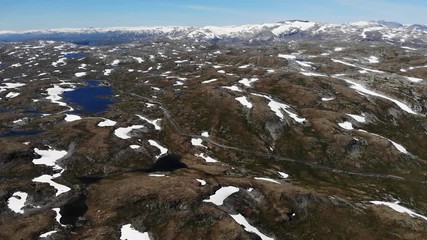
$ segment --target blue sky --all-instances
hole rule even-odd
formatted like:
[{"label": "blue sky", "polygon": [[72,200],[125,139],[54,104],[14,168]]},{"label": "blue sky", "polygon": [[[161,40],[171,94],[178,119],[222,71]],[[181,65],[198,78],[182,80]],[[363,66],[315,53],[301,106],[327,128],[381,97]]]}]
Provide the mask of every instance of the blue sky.
[{"label": "blue sky", "polygon": [[381,19],[409,23],[416,23],[427,24],[427,0],[421,0],[287,0],[162,0],[153,1],[137,0],[0,0],[0,30],[16,30],[45,29],[69,27],[92,27],[178,25],[192,26],[213,25],[225,25],[276,22],[291,19],[300,19],[324,22],[339,23],[363,20],[377,20]]}]

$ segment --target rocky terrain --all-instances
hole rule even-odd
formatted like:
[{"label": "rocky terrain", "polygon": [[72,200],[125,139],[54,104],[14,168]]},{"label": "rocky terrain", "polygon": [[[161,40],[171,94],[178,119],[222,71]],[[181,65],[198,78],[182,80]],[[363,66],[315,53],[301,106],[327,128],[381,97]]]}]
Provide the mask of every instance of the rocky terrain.
[{"label": "rocky terrain", "polygon": [[0,49],[0,239],[427,239],[427,233],[427,50],[424,44],[426,37],[410,35],[411,42],[361,39],[350,42],[333,38],[231,43],[224,41],[205,41],[169,38],[110,45],[81,45],[68,42],[39,40],[20,42],[2,42]]}]

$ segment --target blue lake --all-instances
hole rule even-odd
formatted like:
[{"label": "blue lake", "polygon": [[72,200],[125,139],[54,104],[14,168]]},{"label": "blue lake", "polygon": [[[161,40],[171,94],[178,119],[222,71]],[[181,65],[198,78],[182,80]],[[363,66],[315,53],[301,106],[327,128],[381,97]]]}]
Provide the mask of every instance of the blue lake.
[{"label": "blue lake", "polygon": [[78,59],[86,57],[86,54],[84,53],[70,53],[63,56],[67,59]]},{"label": "blue lake", "polygon": [[39,134],[40,133],[45,131],[43,130],[33,130],[19,131],[11,130],[5,133],[1,134],[0,133],[0,138],[10,137],[17,136],[27,136]]},{"label": "blue lake", "polygon": [[110,86],[101,85],[99,80],[89,80],[85,81],[86,85],[82,87],[77,88],[73,91],[63,93],[64,98],[70,105],[79,105],[79,110],[74,110],[69,113],[99,113],[108,110],[108,106],[114,102],[113,98],[113,92]]}]

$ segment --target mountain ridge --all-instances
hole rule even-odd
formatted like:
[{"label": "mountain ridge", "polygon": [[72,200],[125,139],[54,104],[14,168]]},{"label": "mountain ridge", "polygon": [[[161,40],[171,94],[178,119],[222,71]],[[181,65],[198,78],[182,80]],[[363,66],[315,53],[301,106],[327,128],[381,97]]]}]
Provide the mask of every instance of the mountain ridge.
[{"label": "mountain ridge", "polygon": [[419,24],[405,25],[400,23],[381,20],[377,21],[363,21],[340,24],[334,24],[308,21],[304,20],[288,20],[275,23],[252,24],[221,26],[212,26],[194,27],[188,26],[118,27],[96,28],[65,28],[45,30],[15,31],[0,31],[0,41],[11,42],[17,41],[40,40],[51,40],[77,42],[85,40],[91,43],[108,40],[113,43],[151,40],[161,38],[167,38],[175,40],[181,40],[239,42],[251,42],[255,41],[259,42],[302,39],[310,39],[329,40],[342,39],[352,41],[378,41],[404,45],[408,45],[427,46],[427,26]]}]

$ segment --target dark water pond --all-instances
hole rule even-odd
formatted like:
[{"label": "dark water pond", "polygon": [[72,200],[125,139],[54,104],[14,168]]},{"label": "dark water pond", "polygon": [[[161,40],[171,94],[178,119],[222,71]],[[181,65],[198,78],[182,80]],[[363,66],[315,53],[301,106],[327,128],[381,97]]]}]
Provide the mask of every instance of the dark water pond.
[{"label": "dark water pond", "polygon": [[26,136],[35,135],[44,132],[43,130],[33,130],[19,131],[11,130],[5,133],[1,134],[0,133],[0,138],[10,137],[17,136]]},{"label": "dark water pond", "polygon": [[67,59],[78,59],[86,57],[86,54],[84,53],[70,53],[63,56]]},{"label": "dark water pond", "polygon": [[22,111],[22,113],[28,114],[41,115],[45,113],[40,111],[41,110],[33,109],[29,109]]},{"label": "dark water pond", "polygon": [[81,217],[85,214],[88,209],[88,207],[86,203],[86,196],[82,195],[80,195],[77,199],[64,205],[60,208],[60,212],[61,216],[60,223],[66,225],[75,225],[79,219],[79,217]]},{"label": "dark water pond", "polygon": [[69,103],[73,105],[78,105],[81,109],[72,111],[69,113],[98,113],[103,112],[107,110],[109,105],[110,104],[114,103],[113,96],[113,92],[110,86],[101,85],[99,80],[87,80],[85,86],[78,88],[73,91],[63,93],[64,99]]},{"label": "dark water pond", "polygon": [[148,172],[155,172],[172,171],[183,168],[187,168],[187,165],[181,162],[181,156],[179,155],[173,154],[169,154],[159,158],[147,171]]}]

